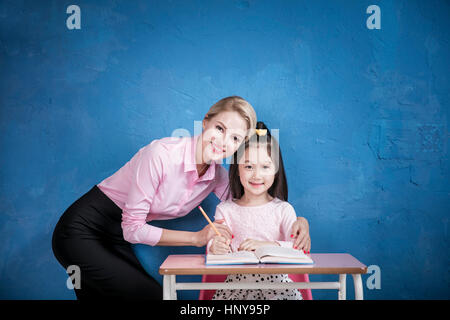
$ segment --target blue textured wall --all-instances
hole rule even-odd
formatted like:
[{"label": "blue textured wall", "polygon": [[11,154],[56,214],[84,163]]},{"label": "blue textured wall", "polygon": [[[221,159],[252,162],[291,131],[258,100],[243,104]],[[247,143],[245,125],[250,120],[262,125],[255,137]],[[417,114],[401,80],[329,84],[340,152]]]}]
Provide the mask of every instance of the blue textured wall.
[{"label": "blue textured wall", "polygon": [[[193,131],[194,120],[200,120],[211,105],[219,99],[234,94],[247,98],[270,128],[280,128],[280,138],[286,164],[291,202],[299,214],[310,220],[313,252],[349,252],[367,264],[381,267],[381,290],[368,290],[364,275],[365,298],[374,299],[450,298],[448,215],[450,210],[448,131],[449,109],[450,6],[448,1],[136,1],[15,1],[1,1],[0,13],[0,299],[74,299],[74,293],[66,288],[66,273],[53,256],[51,249],[51,235],[56,222],[67,207],[95,184],[115,172],[140,148],[154,139],[169,136],[177,127]],[[154,248],[137,245],[135,249],[145,268],[161,282],[156,269],[168,253],[203,252],[200,248]],[[205,223],[197,211],[187,217],[157,224],[174,229],[196,230]],[[81,30],[70,30],[66,27],[67,7],[76,3],[81,9]],[[381,7],[381,30],[368,30],[366,9],[371,3]],[[334,299],[337,293],[327,291],[313,291],[315,298]],[[217,200],[211,195],[203,204],[212,215]],[[196,292],[183,292],[181,298],[196,298]],[[348,298],[353,298],[351,276],[348,280]],[[311,276],[312,280],[331,279],[324,276]]]}]

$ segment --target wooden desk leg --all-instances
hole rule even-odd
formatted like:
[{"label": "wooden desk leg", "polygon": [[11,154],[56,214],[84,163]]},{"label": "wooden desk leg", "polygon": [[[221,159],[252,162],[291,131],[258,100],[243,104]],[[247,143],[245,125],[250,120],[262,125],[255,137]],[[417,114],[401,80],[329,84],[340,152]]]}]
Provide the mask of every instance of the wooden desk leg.
[{"label": "wooden desk leg", "polygon": [[339,285],[340,285],[338,293],[338,300],[346,300],[346,274],[340,274],[339,277]]},{"label": "wooden desk leg", "polygon": [[363,300],[363,291],[361,274],[352,274],[354,282],[355,292],[355,300]]}]

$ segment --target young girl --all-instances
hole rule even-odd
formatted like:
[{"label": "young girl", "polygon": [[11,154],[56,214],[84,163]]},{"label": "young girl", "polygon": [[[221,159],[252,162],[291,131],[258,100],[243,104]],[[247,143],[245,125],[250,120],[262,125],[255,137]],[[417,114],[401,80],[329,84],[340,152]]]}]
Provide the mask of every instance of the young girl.
[{"label": "young girl", "polygon": [[[215,237],[208,242],[208,251],[214,254],[225,254],[229,252],[231,246],[232,251],[241,250],[252,251],[261,246],[274,246],[293,247],[291,228],[296,219],[296,215],[292,206],[287,202],[288,190],[280,149],[275,139],[271,137],[269,130],[262,122],[258,122],[256,133],[235,152],[229,173],[230,187],[233,199],[222,202],[217,207],[214,220],[223,220],[233,233],[233,237],[231,241],[219,236]],[[302,299],[300,291],[296,289],[286,289],[230,290],[216,290],[213,299],[228,300],[232,299],[245,300],[259,300],[264,299],[277,300],[281,299],[298,300]],[[226,282],[293,282],[286,274],[236,274],[227,276]]]}]

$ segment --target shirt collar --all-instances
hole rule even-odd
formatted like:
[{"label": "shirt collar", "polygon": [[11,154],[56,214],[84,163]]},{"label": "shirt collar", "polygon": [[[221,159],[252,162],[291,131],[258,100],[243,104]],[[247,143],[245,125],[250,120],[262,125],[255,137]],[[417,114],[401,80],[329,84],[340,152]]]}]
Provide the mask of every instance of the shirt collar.
[{"label": "shirt collar", "polygon": [[[197,175],[197,169],[195,159],[195,155],[197,148],[197,142],[201,135],[197,135],[187,139],[184,157],[184,172],[190,172],[194,171]],[[211,161],[210,165],[206,172],[203,176],[198,179],[199,181],[210,180],[215,179],[215,162]]]}]

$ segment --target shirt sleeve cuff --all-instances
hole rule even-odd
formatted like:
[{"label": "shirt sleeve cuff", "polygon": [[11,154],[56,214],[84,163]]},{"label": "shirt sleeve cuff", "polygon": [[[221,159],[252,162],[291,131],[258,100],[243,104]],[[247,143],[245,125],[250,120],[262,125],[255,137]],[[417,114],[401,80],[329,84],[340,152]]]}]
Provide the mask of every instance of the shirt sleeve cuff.
[{"label": "shirt sleeve cuff", "polygon": [[148,237],[148,244],[152,246],[154,246],[158,244],[161,238],[163,229],[158,227],[153,226],[146,224],[151,230],[149,233],[150,233]]},{"label": "shirt sleeve cuff", "polygon": [[149,225],[145,223],[137,229],[133,231],[124,229],[124,239],[129,242],[134,244],[139,243],[146,244],[151,246],[155,246],[160,240],[162,235],[162,228],[157,227]]}]

